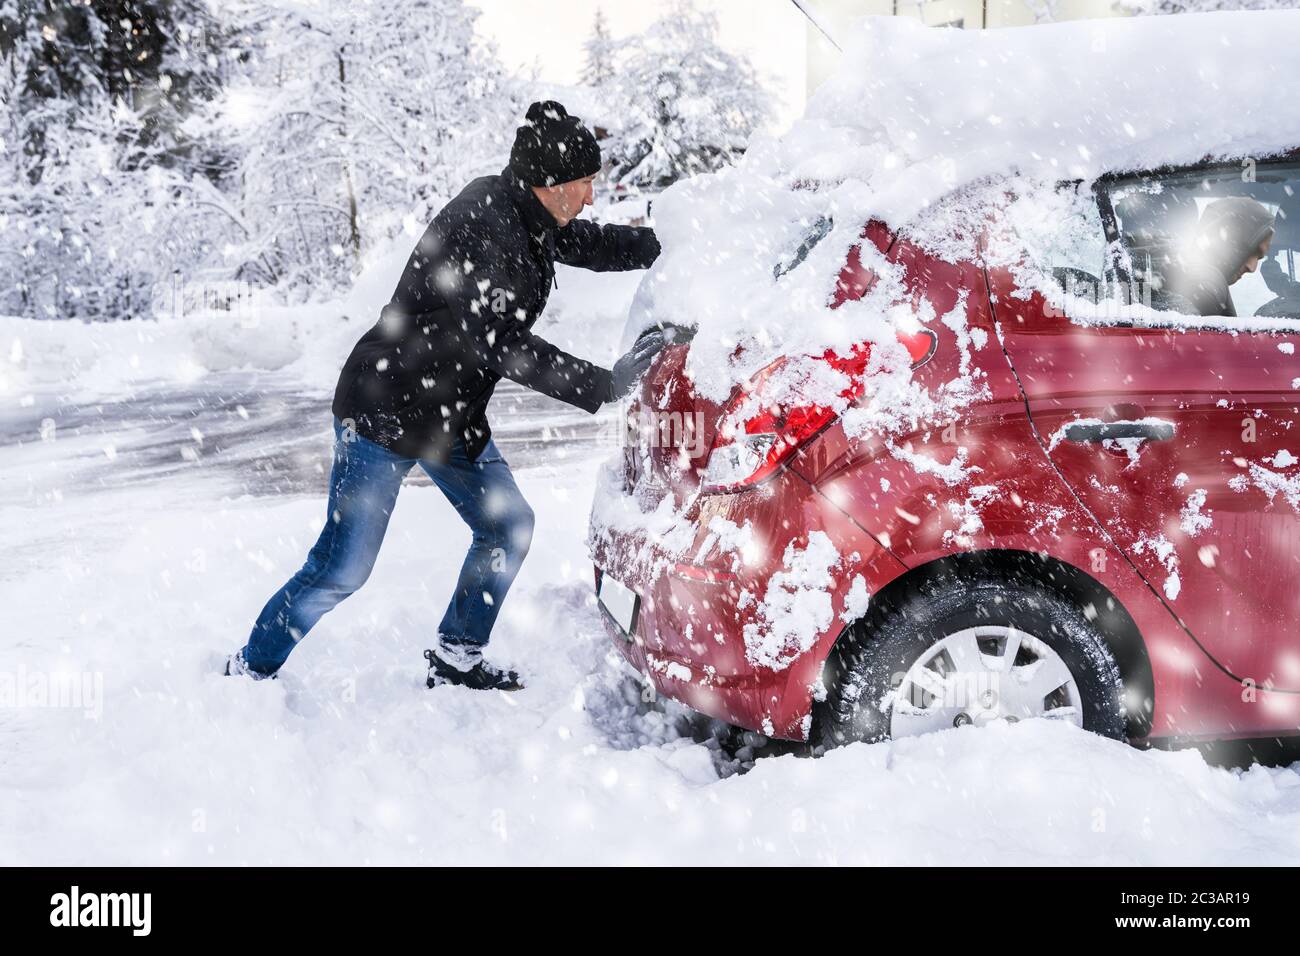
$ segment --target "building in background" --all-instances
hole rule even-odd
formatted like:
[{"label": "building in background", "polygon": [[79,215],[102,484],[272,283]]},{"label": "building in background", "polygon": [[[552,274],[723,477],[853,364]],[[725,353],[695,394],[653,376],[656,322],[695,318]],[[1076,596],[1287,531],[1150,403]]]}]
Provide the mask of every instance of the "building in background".
[{"label": "building in background", "polygon": [[[1031,25],[1035,23],[1120,16],[1128,13],[1114,0],[802,0],[833,35],[840,35],[854,19],[868,15],[910,17],[931,26],[976,29]],[[839,54],[811,22],[807,27],[807,90],[811,92],[836,69]]]}]

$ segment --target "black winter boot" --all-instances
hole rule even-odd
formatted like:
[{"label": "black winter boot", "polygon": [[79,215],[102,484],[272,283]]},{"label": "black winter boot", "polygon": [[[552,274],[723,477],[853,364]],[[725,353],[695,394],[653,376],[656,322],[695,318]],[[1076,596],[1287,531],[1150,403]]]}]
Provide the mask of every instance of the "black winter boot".
[{"label": "black winter boot", "polygon": [[426,683],[429,689],[446,684],[465,686],[471,689],[513,691],[522,689],[524,685],[516,672],[499,668],[485,661],[479,645],[462,642],[445,641],[440,638],[437,649],[425,650],[425,656],[430,666]]}]

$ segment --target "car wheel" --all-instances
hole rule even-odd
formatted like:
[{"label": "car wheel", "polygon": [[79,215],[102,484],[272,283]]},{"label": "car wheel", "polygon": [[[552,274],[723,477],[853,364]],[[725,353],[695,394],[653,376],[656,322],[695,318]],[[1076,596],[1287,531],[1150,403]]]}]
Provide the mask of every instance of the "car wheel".
[{"label": "car wheel", "polygon": [[1106,640],[1082,610],[1064,597],[1035,584],[950,576],[932,577],[847,631],[828,659],[824,680],[828,693],[815,714],[819,741],[824,747],[907,736],[999,720],[1015,721],[1036,717],[1065,721],[1109,738],[1125,738],[1122,679]]}]

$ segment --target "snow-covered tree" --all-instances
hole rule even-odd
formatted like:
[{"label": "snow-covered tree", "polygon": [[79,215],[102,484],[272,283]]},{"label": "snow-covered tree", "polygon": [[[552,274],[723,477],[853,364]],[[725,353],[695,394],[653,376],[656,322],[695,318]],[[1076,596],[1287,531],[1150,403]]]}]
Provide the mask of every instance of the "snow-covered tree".
[{"label": "snow-covered tree", "polygon": [[611,174],[614,182],[644,188],[663,188],[678,179],[729,164],[743,149],[751,133],[768,118],[767,99],[751,63],[723,49],[717,42],[718,20],[710,13],[678,3],[644,33],[624,41],[617,77],[616,100],[629,119],[617,135]]},{"label": "snow-covered tree", "polygon": [[212,203],[221,205],[231,235],[222,255],[225,265],[252,282],[310,287],[344,282],[368,244],[397,230],[405,216],[423,216],[475,175],[496,170],[504,161],[518,108],[512,85],[493,53],[473,32],[477,12],[460,0],[355,0],[351,4],[305,5],[294,0],[248,0],[243,7],[251,43],[244,78],[232,82],[222,102],[203,122],[203,134],[234,145],[242,152],[238,169],[222,194],[196,182]]},{"label": "snow-covered tree", "polygon": [[13,68],[21,57],[25,74],[14,106],[43,114],[28,130],[27,146],[39,149],[39,133],[47,122],[66,120],[70,110],[120,103],[138,115],[144,125],[143,143],[161,143],[175,161],[184,158],[175,130],[191,104],[212,95],[223,78],[216,52],[224,36],[206,0],[0,0],[0,57],[9,58]]},{"label": "snow-covered tree", "polygon": [[149,312],[155,288],[174,279],[239,279],[314,291],[344,283],[367,245],[422,217],[474,175],[500,168],[521,107],[512,81],[474,33],[475,11],[460,0],[358,0],[350,5],[284,0],[221,0],[219,21],[204,0],[0,0],[0,276],[0,312],[45,316],[127,316]]},{"label": "snow-covered tree", "polygon": [[182,232],[189,219],[174,208],[178,183],[214,160],[193,152],[178,131],[185,110],[219,85],[220,75],[211,53],[212,18],[204,0],[169,3],[43,0],[0,0],[0,273],[7,278],[0,290],[0,311],[43,317],[102,317],[145,314],[154,284],[164,279],[160,265],[187,242]]},{"label": "snow-covered tree", "polygon": [[598,7],[595,14],[591,34],[584,44],[585,59],[581,79],[582,84],[597,89],[603,89],[614,80],[616,74],[615,65],[619,44],[610,34],[607,21],[602,8]]}]

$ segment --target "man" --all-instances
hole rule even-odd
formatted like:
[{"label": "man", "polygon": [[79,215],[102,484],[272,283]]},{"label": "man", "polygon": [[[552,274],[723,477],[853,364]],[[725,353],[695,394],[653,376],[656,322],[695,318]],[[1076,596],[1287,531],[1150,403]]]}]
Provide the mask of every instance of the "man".
[{"label": "man", "polygon": [[531,542],[533,515],[492,439],[485,413],[495,385],[503,377],[591,412],[626,395],[664,343],[661,334],[646,336],[609,371],[565,352],[530,331],[546,304],[558,262],[598,271],[642,269],[653,263],[660,249],[652,229],[590,223],[574,218],[593,201],[592,182],[602,163],[594,135],[557,102],[532,103],[503,173],[474,180],[436,216],[411,255],[391,302],[383,309],[379,322],[361,338],[344,365],[333,400],[335,442],[326,523],[304,566],[266,603],[245,647],[228,661],[226,673],[260,678],[272,676],[321,616],[364,584],[373,565],[404,475],[419,464],[471,528],[474,537],[428,659],[430,688],[447,682],[479,689],[515,690],[522,686],[518,674],[489,665],[482,656],[498,612]]},{"label": "man", "polygon": [[1205,316],[1237,316],[1229,288],[1248,272],[1254,272],[1268,252],[1275,228],[1274,216],[1265,206],[1250,197],[1236,196],[1219,199],[1206,206],[1197,225],[1195,242],[1171,277],[1170,290],[1174,296],[1172,307],[1187,314]]}]

